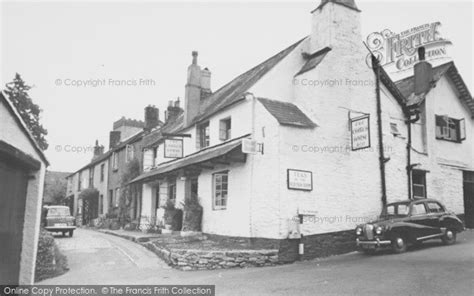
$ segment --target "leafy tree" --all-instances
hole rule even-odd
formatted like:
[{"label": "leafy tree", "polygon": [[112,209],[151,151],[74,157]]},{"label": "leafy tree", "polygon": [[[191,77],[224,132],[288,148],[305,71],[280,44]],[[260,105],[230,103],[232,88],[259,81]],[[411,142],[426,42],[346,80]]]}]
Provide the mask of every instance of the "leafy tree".
[{"label": "leafy tree", "polygon": [[16,108],[18,112],[42,150],[46,150],[48,146],[47,140],[45,138],[48,132],[42,125],[40,122],[40,114],[42,111],[40,107],[32,101],[28,93],[28,92],[32,87],[26,84],[17,72],[12,82],[6,84],[5,93]]}]

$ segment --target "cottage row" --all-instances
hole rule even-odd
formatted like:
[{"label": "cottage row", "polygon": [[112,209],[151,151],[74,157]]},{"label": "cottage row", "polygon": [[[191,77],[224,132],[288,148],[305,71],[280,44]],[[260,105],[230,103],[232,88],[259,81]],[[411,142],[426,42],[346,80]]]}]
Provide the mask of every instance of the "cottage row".
[{"label": "cottage row", "polygon": [[[468,226],[473,227],[474,211],[474,101],[453,62],[433,66],[424,59],[424,51],[420,48],[418,60],[409,76],[395,82],[374,59],[369,67],[366,61],[368,52],[362,42],[359,10],[354,1],[323,1],[312,13],[310,34],[216,90],[211,91],[211,71],[198,65],[198,52],[192,52],[192,62],[188,68],[184,102],[170,101],[164,121],[160,121],[158,108],[146,106],[144,122],[123,118],[113,124],[108,151],[96,144],[93,161],[68,177],[68,193],[71,207],[79,222],[89,223],[118,212],[122,192],[127,189],[126,205],[130,222],[141,228],[151,224],[163,225],[163,207],[170,202],[181,209],[187,200],[196,199],[203,208],[201,231],[209,234],[286,242],[302,234],[307,241],[307,253],[324,239],[335,244],[358,224],[374,218],[386,203],[402,199],[433,198],[440,200],[451,210],[464,217]],[[88,188],[96,188],[99,196],[94,200],[83,200],[80,193]],[[329,80],[343,82],[336,84],[315,83]]]}]

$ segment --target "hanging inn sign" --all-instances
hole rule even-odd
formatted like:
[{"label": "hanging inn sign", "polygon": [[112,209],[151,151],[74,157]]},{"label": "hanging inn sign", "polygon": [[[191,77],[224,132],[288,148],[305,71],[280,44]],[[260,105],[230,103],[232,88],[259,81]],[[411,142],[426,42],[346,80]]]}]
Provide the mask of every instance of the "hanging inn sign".
[{"label": "hanging inn sign", "polygon": [[[377,58],[380,63],[388,73],[398,73],[412,68],[418,59],[417,48],[423,46],[426,50],[426,61],[432,61],[442,59],[449,59],[446,50],[446,46],[452,44],[451,41],[442,38],[439,29],[442,23],[438,22],[434,22],[411,28],[400,33],[395,33],[388,29],[378,32],[374,32],[369,35],[366,40],[367,46],[373,55]],[[367,57],[367,64],[371,65],[370,53]]]},{"label": "hanging inn sign", "polygon": [[362,116],[350,119],[351,137],[351,143],[352,151],[368,148],[370,147],[370,117],[371,116],[367,115]]}]

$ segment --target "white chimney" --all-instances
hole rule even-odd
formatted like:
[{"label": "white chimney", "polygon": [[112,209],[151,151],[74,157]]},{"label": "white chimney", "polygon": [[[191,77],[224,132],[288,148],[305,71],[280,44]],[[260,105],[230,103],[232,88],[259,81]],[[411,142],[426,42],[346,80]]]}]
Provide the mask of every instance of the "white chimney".
[{"label": "white chimney", "polygon": [[362,39],[360,21],[360,11],[357,7],[354,0],[322,0],[319,6],[311,12],[312,16],[312,20],[309,53],[311,54],[326,47],[330,47],[334,49],[341,45],[345,47],[352,43],[358,46],[362,43]]}]

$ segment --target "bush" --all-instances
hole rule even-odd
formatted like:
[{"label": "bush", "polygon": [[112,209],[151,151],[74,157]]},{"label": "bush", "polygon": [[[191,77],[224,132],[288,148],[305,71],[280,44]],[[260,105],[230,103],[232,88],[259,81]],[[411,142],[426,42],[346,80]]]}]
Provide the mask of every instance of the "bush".
[{"label": "bush", "polygon": [[60,251],[56,244],[52,235],[48,232],[41,229],[39,237],[37,254],[35,276],[35,281],[38,281],[53,277],[55,277],[65,273],[68,269],[67,264],[67,259]]},{"label": "bush", "polygon": [[171,225],[171,230],[177,231],[181,230],[182,226],[182,222],[183,212],[181,209],[176,209],[174,203],[171,201],[169,199],[164,207],[165,211],[164,216],[165,224]]},{"label": "bush", "polygon": [[199,203],[196,196],[196,198],[190,198],[185,200],[184,207],[184,215],[182,231],[201,231],[202,214],[203,210],[202,206]]}]

